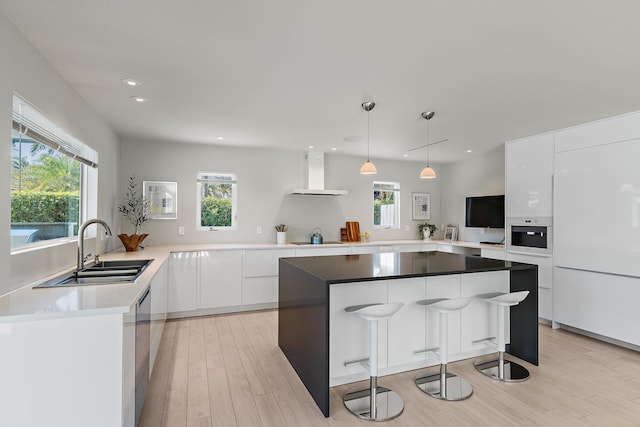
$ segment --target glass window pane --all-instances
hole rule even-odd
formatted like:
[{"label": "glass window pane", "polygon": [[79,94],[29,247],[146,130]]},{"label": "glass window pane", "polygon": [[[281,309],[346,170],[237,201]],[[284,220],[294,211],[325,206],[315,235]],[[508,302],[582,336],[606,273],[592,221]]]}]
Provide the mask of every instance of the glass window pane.
[{"label": "glass window pane", "polygon": [[80,215],[80,197],[82,164],[49,147],[22,135],[14,130],[12,136],[11,223],[11,247],[59,238],[76,236]]},{"label": "glass window pane", "polygon": [[374,182],[373,189],[373,223],[375,227],[386,228],[399,228],[399,183],[387,182]]},{"label": "glass window pane", "polygon": [[234,227],[235,209],[235,197],[236,185],[235,176],[230,174],[200,173],[198,179],[200,191],[199,197],[200,201],[199,223],[201,227],[229,228]]}]

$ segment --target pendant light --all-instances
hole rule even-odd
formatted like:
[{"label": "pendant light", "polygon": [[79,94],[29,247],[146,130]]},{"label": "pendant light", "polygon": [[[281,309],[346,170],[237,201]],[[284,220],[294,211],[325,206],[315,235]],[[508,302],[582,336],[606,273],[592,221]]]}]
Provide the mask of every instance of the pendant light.
[{"label": "pendant light", "polygon": [[429,120],[433,118],[435,114],[432,110],[428,112],[423,112],[421,115],[423,119],[427,120],[427,165],[420,173],[420,179],[436,179],[436,174],[433,168],[430,167],[429,162]]},{"label": "pendant light", "polygon": [[367,113],[367,160],[362,166],[359,173],[365,175],[376,174],[377,170],[374,164],[370,161],[369,154],[370,145],[369,138],[370,134],[369,127],[369,114],[371,110],[375,107],[375,103],[371,101],[366,102],[362,103],[362,107]]}]

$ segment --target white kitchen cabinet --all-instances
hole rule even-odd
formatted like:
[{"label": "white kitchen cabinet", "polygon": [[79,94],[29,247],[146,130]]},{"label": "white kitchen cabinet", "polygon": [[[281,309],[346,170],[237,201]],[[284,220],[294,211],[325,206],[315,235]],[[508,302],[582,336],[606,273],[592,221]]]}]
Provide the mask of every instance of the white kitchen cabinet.
[{"label": "white kitchen cabinet", "polygon": [[[346,362],[368,358],[368,323],[357,315],[343,311],[347,306],[372,303],[388,303],[403,302],[403,306],[391,319],[379,321],[378,339],[379,365],[381,375],[436,365],[440,363],[434,353],[421,351],[439,348],[439,313],[417,305],[417,301],[425,299],[470,297],[487,292],[509,292],[510,271],[499,271],[402,279],[335,284],[330,286],[329,304],[330,348],[330,386],[366,379],[368,374],[361,365],[345,366]],[[484,343],[472,344],[473,340],[496,337],[497,314],[495,306],[479,301],[472,301],[469,306],[458,312],[448,314],[448,351],[451,361],[495,352],[493,348]]]},{"label": "white kitchen cabinet", "polygon": [[[329,366],[330,378],[340,377],[352,375],[368,377],[365,368],[359,364],[347,367],[343,364],[351,361],[364,359],[368,358],[368,322],[356,314],[347,313],[343,310],[349,306],[372,303],[387,303],[387,281],[369,281],[330,285],[330,311],[329,315],[330,331],[330,355]],[[378,345],[379,355],[378,368],[384,368],[387,364],[387,320],[380,320],[378,324]]]},{"label": "white kitchen cabinet", "polygon": [[350,254],[368,254],[377,253],[390,252],[394,252],[393,245],[364,245],[360,246],[352,246]]},{"label": "white kitchen cabinet", "polygon": [[45,426],[50,427],[119,426],[134,427],[135,411],[133,407],[135,388],[135,303],[125,313],[106,310],[103,314],[83,315],[47,318],[3,323],[0,338],[0,376],[3,382],[0,391],[0,425],[5,426]]},{"label": "white kitchen cabinet", "polygon": [[220,251],[201,251],[199,263],[200,270],[199,285],[199,301],[198,308],[203,309],[238,306],[242,304],[242,270],[243,250],[222,250]]},{"label": "white kitchen cabinet", "polygon": [[294,257],[296,253],[296,249],[269,249],[265,250],[245,250],[244,254],[242,288],[242,305],[267,304],[277,303],[278,299],[278,278],[279,258],[286,257]]},{"label": "white kitchen cabinet", "polygon": [[554,133],[548,133],[527,138],[506,142],[505,147],[505,161],[506,165],[505,178],[505,210],[507,218],[520,217],[552,217],[552,206],[553,175],[554,161]]},{"label": "white kitchen cabinet", "polygon": [[[460,275],[447,275],[445,276],[432,276],[424,278],[402,279],[388,281],[388,302],[404,302],[404,307],[388,321],[388,348],[389,366],[397,366],[426,360],[430,364],[438,364],[438,360],[433,352],[422,352],[426,349],[439,349],[439,312],[427,309],[423,306],[416,303],[420,300],[442,298],[460,298]],[[448,313],[448,351],[450,355],[460,353],[460,312]]]},{"label": "white kitchen cabinet", "polygon": [[388,280],[388,302],[401,302],[405,305],[388,321],[388,366],[395,366],[425,360],[427,355],[423,352],[415,354],[426,349],[426,317],[424,307],[417,304],[418,301],[426,298],[425,288],[426,280],[423,276],[419,278]]},{"label": "white kitchen cabinet", "polygon": [[[496,337],[497,331],[497,316],[496,305],[487,303],[482,301],[472,300],[469,305],[461,311],[461,352],[467,352],[485,349],[488,345],[482,342],[474,344],[473,341]],[[461,275],[461,297],[468,297],[491,292],[510,292],[510,278],[509,271],[497,271],[493,272],[474,273]],[[508,314],[506,319],[507,329],[507,338],[509,335],[508,328],[509,320]]]},{"label": "white kitchen cabinet", "polygon": [[168,261],[165,261],[160,267],[151,281],[151,304],[150,345],[150,365],[149,374],[151,375],[160,344],[168,309]]},{"label": "white kitchen cabinet", "polygon": [[180,252],[172,253],[169,260],[168,306],[168,311],[172,313],[197,310],[198,306],[199,268],[199,252],[194,251],[192,252]]},{"label": "white kitchen cabinet", "polygon": [[295,256],[299,257],[312,256],[344,255],[348,255],[351,254],[351,247],[346,245],[341,247],[320,247],[312,245],[306,245],[295,249]]},{"label": "white kitchen cabinet", "polygon": [[437,249],[437,243],[424,243],[422,244],[393,244],[393,252],[415,252],[436,251]]},{"label": "white kitchen cabinet", "polygon": [[506,258],[506,253],[504,249],[500,249],[488,248],[483,247],[482,249],[481,247],[481,256],[484,258],[488,258],[501,260],[505,260]]},{"label": "white kitchen cabinet", "polygon": [[278,276],[279,258],[286,257],[293,257],[297,254],[295,249],[267,249],[263,250],[245,250],[244,252],[243,273],[244,277],[253,277]]},{"label": "white kitchen cabinet", "polygon": [[437,245],[437,251],[442,252],[459,254],[466,255],[480,255],[480,249],[477,247],[471,247],[454,244],[450,243],[446,243],[438,242]]},{"label": "white kitchen cabinet", "polygon": [[[426,299],[449,298],[461,298],[461,275],[447,275],[445,276],[433,276],[427,277],[426,284]],[[448,354],[453,355],[461,352],[461,312],[453,312],[448,314]],[[426,310],[426,347],[431,349],[434,348],[439,348],[439,312],[422,308]],[[434,363],[438,363],[438,359],[434,359],[434,355],[430,355]]]},{"label": "white kitchen cabinet", "polygon": [[638,309],[638,301],[640,301],[640,278],[629,277],[578,270],[558,267],[554,267],[554,278],[556,282],[553,291],[554,302],[553,313],[553,321],[628,343],[636,346],[640,346],[640,317]]},{"label": "white kitchen cabinet", "polygon": [[538,317],[548,320],[554,320],[552,315],[553,311],[553,265],[551,256],[541,256],[520,254],[516,254],[508,252],[506,255],[508,260],[530,264],[534,264],[538,265]]}]

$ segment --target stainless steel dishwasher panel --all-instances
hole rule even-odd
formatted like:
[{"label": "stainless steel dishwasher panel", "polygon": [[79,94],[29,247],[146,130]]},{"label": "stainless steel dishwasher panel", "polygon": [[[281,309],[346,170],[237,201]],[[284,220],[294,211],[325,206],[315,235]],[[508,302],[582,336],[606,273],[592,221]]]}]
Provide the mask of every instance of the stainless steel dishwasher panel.
[{"label": "stainless steel dishwasher panel", "polygon": [[138,424],[144,402],[149,379],[150,332],[151,303],[150,286],[144,292],[138,301],[136,315],[136,334],[135,357],[136,364],[135,381],[135,419],[136,425]]}]

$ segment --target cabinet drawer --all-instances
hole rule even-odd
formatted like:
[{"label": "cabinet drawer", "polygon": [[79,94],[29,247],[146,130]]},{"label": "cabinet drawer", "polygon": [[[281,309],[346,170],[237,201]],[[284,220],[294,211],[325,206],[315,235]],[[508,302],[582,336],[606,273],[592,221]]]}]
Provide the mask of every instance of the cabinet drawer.
[{"label": "cabinet drawer", "polygon": [[548,320],[552,320],[552,314],[553,304],[552,300],[553,296],[553,290],[548,288],[538,287],[538,317]]},{"label": "cabinet drawer", "polygon": [[485,258],[488,258],[500,260],[505,260],[506,258],[506,254],[505,250],[484,248],[481,248],[481,256]]},{"label": "cabinet drawer", "polygon": [[393,246],[389,245],[375,245],[371,246],[355,246],[351,247],[351,254],[367,254],[376,253],[389,252],[393,252]]},{"label": "cabinet drawer", "polygon": [[553,288],[553,280],[552,257],[546,257],[530,255],[507,253],[507,260],[538,265],[538,284],[540,287],[549,289]]},{"label": "cabinet drawer", "polygon": [[280,257],[291,257],[295,256],[295,249],[281,249],[277,250],[244,250],[244,256],[243,273],[244,277],[278,276],[278,261]]},{"label": "cabinet drawer", "polygon": [[396,245],[393,246],[393,252],[416,252],[433,251],[437,251],[437,243],[426,243],[424,244],[418,244]]},{"label": "cabinet drawer", "polygon": [[309,245],[304,247],[296,249],[296,256],[302,257],[309,256],[318,256],[341,255],[347,255],[351,254],[351,247],[347,246],[343,247],[311,247],[315,245]]},{"label": "cabinet drawer", "polygon": [[242,303],[243,305],[251,304],[272,303],[278,301],[278,279],[277,275],[272,277],[263,277],[245,278],[243,282]]}]

